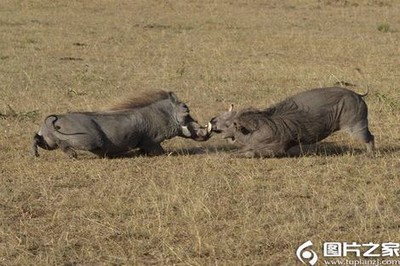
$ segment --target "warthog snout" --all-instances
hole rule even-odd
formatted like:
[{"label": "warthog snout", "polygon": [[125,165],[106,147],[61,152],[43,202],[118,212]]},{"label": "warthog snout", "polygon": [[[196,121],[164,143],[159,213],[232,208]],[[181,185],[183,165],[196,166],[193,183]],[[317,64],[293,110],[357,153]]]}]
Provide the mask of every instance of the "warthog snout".
[{"label": "warthog snout", "polygon": [[204,127],[197,123],[198,122],[193,121],[193,122],[187,124],[187,126],[181,126],[182,130],[182,134],[186,137],[188,137],[196,141],[205,141],[209,139],[211,135],[211,131],[209,129],[208,125]]},{"label": "warthog snout", "polygon": [[222,130],[218,128],[217,123],[217,117],[213,117],[210,121],[208,125],[210,132],[221,133],[222,131]]}]

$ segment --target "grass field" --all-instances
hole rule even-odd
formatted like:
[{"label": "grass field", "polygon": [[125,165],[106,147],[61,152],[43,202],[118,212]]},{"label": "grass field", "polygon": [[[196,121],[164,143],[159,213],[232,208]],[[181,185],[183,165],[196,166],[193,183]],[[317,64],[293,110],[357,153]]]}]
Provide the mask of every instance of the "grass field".
[{"label": "grass field", "polygon": [[[302,265],[295,256],[296,247],[310,239],[322,265],[322,244],[327,241],[369,243],[400,242],[400,70],[400,2],[396,0],[360,0],[182,1],[141,0],[127,1],[1,0],[0,8],[0,265]],[[100,109],[127,96],[149,90],[163,89],[173,91],[191,107],[192,115],[203,123],[234,103],[238,109],[251,106],[263,108],[297,92],[316,87],[331,86],[342,81],[355,84],[354,90],[361,92],[371,89],[366,101],[369,107],[370,128],[375,137],[378,151],[373,159],[365,155],[365,146],[340,133],[323,141],[318,152],[298,158],[242,159],[232,157],[228,151],[230,147],[217,135],[207,142],[202,143],[176,138],[162,144],[169,155],[154,157],[135,157],[115,159],[99,159],[88,153],[80,152],[77,160],[71,160],[60,151],[40,151],[42,156],[36,159],[31,157],[31,140],[47,114]]]}]

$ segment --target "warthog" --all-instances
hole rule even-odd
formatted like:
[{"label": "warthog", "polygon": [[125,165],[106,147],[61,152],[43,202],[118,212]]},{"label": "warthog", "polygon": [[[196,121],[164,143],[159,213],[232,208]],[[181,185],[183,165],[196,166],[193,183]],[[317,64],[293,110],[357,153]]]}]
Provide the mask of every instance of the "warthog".
[{"label": "warthog", "polygon": [[34,156],[39,156],[37,146],[47,150],[53,150],[59,148],[71,157],[76,158],[77,154],[75,150],[82,150],[89,151],[101,157],[121,155],[137,147],[147,155],[161,155],[164,151],[160,144],[164,140],[179,136],[193,139],[197,141],[203,141],[208,139],[209,135],[206,129],[202,127],[192,118],[186,105],[178,100],[177,96],[171,92],[159,91],[146,94],[141,97],[129,99],[105,111],[95,112],[75,112],[58,115],[51,115],[46,118],[39,132],[34,136],[33,145]]},{"label": "warthog", "polygon": [[306,144],[312,144],[324,139],[336,131],[341,130],[346,131],[359,140],[367,144],[367,153],[372,153],[374,149],[374,137],[368,129],[367,106],[363,99],[368,93],[361,95],[347,89],[338,87],[314,89],[294,95],[271,107],[263,110],[248,108],[238,112],[231,110],[211,119],[208,127],[208,131],[219,133],[223,133],[224,137],[242,146],[239,155],[246,157],[259,157],[286,156],[289,149],[295,146]]}]

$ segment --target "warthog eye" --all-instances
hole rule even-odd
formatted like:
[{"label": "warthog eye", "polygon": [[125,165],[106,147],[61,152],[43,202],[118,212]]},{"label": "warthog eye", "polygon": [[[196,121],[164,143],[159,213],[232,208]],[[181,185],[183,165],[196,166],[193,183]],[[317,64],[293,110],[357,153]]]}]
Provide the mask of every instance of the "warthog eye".
[{"label": "warthog eye", "polygon": [[233,124],[236,130],[240,132],[245,135],[249,134],[251,132],[248,129],[242,126],[235,122],[233,122]]},{"label": "warthog eye", "polygon": [[246,135],[250,133],[250,131],[244,127],[240,126],[239,130],[242,134]]},{"label": "warthog eye", "polygon": [[182,103],[181,102],[180,107],[182,111],[182,112],[187,113],[189,113],[189,108],[186,104]]}]

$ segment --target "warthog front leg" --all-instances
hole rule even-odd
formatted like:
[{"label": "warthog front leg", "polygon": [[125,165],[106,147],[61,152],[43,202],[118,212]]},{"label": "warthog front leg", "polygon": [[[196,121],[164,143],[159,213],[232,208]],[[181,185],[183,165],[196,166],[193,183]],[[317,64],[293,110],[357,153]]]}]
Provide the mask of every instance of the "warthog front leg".
[{"label": "warthog front leg", "polygon": [[252,158],[256,157],[256,155],[254,151],[246,150],[241,150],[237,151],[233,153],[235,157],[242,158]]},{"label": "warthog front leg", "polygon": [[139,147],[141,152],[142,152],[147,155],[152,156],[156,156],[164,154],[165,152],[160,143],[156,143],[152,141],[146,141],[142,143],[141,143]]},{"label": "warthog front leg", "polygon": [[259,153],[254,149],[252,147],[246,146],[248,147],[243,147],[237,151],[235,153],[234,151],[234,156],[240,158],[252,158],[261,157]]},{"label": "warthog front leg", "polygon": [[235,153],[235,156],[239,157],[250,158],[265,158],[278,157],[287,156],[287,155],[286,151],[282,148],[277,147],[273,145],[271,146],[264,147],[260,148],[251,146],[248,146],[244,147]]}]

